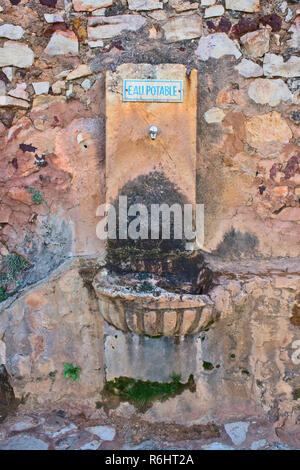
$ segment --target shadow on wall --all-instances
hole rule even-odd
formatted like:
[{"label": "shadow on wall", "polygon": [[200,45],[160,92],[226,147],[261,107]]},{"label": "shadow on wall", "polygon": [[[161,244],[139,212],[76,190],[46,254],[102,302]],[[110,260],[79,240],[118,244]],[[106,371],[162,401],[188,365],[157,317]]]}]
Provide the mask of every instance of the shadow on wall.
[{"label": "shadow on wall", "polygon": [[18,403],[15,397],[13,389],[9,382],[9,376],[4,365],[0,363],[0,423],[5,419],[8,414],[16,409]]},{"label": "shadow on wall", "polygon": [[243,233],[238,230],[237,231],[233,228],[225,234],[223,240],[212,254],[225,258],[237,259],[243,257],[248,258],[252,258],[258,256],[257,249],[259,243],[258,238],[254,235],[248,232]]},{"label": "shadow on wall", "polygon": [[[170,207],[174,204],[179,204],[182,209],[182,217],[183,215],[183,206],[188,202],[186,198],[180,191],[175,184],[168,179],[163,172],[157,171],[153,171],[146,175],[141,175],[125,184],[119,192],[119,196],[127,196],[127,201],[128,207],[134,204],[142,204],[147,207],[148,215],[148,239],[141,239],[133,240],[129,238],[124,240],[120,239],[113,240],[109,240],[108,245],[108,249],[120,248],[121,247],[133,248],[141,250],[159,250],[160,252],[167,253],[174,250],[185,251],[185,241],[182,239],[175,239],[174,234],[174,218],[172,212],[170,219],[170,239],[162,239],[162,217],[160,217],[159,228],[159,239],[151,239],[151,204],[166,204]],[[119,202],[118,198],[112,203],[116,209],[117,221],[117,234],[119,230],[118,222],[119,218],[118,206]],[[127,228],[134,217],[128,216],[127,221]]]}]

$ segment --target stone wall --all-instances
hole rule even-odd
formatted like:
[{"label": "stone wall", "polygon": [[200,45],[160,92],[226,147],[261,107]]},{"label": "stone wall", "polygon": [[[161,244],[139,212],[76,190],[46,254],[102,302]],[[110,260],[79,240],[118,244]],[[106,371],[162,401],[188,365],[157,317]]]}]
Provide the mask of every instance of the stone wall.
[{"label": "stone wall", "polygon": [[[198,71],[197,134],[197,202],[205,204],[205,250],[215,271],[237,272],[237,261],[251,259],[251,282],[244,279],[248,266],[229,289],[220,282],[221,293],[214,297],[219,317],[201,356],[213,363],[222,363],[222,367],[206,373],[196,365],[197,393],[175,404],[175,408],[188,420],[187,403],[191,400],[190,412],[196,420],[216,419],[219,409],[214,397],[226,404],[224,415],[244,415],[248,409],[278,423],[294,419],[293,391],[297,389],[297,368],[291,361],[291,343],[299,338],[299,308],[296,297],[299,291],[300,221],[300,122],[299,103],[300,57],[300,6],[298,1],[266,0],[127,0],[2,0],[0,16],[0,252],[5,258],[14,253],[25,258],[28,267],[6,283],[0,319],[0,357],[11,376],[16,396],[30,396],[40,401],[97,397],[105,379],[103,357],[103,326],[91,282],[106,248],[96,236],[96,209],[105,199],[105,73],[124,63],[185,64],[187,77],[193,68]],[[83,363],[81,382],[68,387],[62,375],[62,361]],[[168,416],[168,404],[156,405],[161,416]],[[283,285],[272,275],[278,271],[282,273]],[[225,295],[230,305],[217,306]],[[233,264],[224,268],[224,260]]]}]

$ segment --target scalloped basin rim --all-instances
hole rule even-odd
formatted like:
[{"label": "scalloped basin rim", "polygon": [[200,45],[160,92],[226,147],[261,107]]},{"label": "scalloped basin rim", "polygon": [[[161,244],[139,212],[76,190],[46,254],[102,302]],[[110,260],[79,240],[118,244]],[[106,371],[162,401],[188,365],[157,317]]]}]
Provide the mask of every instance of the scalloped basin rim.
[{"label": "scalloped basin rim", "polygon": [[[118,276],[112,275],[111,277],[106,270],[101,270],[95,278],[93,284],[98,300],[99,312],[108,323],[125,332],[131,332],[142,335],[157,336],[157,335],[174,336],[190,334],[195,334],[206,328],[211,321],[216,319],[214,311],[214,304],[207,295],[180,294],[166,291],[162,289],[158,289],[160,295],[156,296],[148,292],[142,292],[130,291],[131,288],[123,285],[117,286]],[[112,287],[108,286],[109,281],[114,285]]]},{"label": "scalloped basin rim", "polygon": [[126,287],[121,286],[117,288],[117,287],[108,288],[108,287],[101,286],[101,283],[94,283],[94,288],[95,288],[104,295],[113,298],[121,298],[125,300],[135,300],[139,299],[140,302],[147,302],[151,301],[155,303],[177,301],[183,303],[188,302],[193,303],[197,306],[204,305],[211,303],[210,298],[206,295],[179,294],[171,292],[164,292],[162,289],[160,295],[156,296],[150,293],[140,292],[128,291]]}]

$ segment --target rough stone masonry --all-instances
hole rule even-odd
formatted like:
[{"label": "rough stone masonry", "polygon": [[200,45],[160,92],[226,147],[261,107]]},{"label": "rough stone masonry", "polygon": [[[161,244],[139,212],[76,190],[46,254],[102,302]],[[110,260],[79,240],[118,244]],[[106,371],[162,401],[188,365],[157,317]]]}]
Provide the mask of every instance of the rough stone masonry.
[{"label": "rough stone masonry", "polygon": [[[69,407],[88,414],[102,403],[102,392],[108,376],[127,375],[136,379],[166,381],[177,361],[165,360],[166,368],[161,374],[151,363],[151,352],[157,348],[167,354],[174,349],[183,373],[187,363],[196,387],[162,402],[157,401],[143,415],[144,420],[184,425],[213,423],[245,437],[232,442],[237,446],[244,443],[249,423],[261,423],[290,446],[300,447],[300,363],[298,354],[300,335],[300,59],[300,3],[296,0],[46,0],[0,0],[0,246],[1,258],[0,289],[0,364],[5,367],[4,377],[9,377],[9,393],[28,410],[44,406]],[[187,333],[179,337],[145,338],[116,327],[125,307],[118,305],[116,316],[107,322],[103,319],[95,277],[105,265],[106,246],[96,235],[96,208],[106,200],[105,109],[105,77],[108,70],[112,75],[123,64],[183,64],[188,75],[196,68],[198,77],[197,120],[196,201],[205,205],[205,242],[203,258],[215,280],[205,294],[213,322],[193,335],[194,313],[186,314],[177,326],[171,322],[182,314],[169,312],[167,328]],[[63,376],[63,361],[81,366],[80,378],[72,383]],[[141,350],[132,363],[134,344],[146,344],[150,352],[146,359]],[[150,331],[160,332],[156,314],[148,317]],[[131,145],[138,144],[138,136],[132,135]],[[120,415],[128,413],[120,404]]]}]

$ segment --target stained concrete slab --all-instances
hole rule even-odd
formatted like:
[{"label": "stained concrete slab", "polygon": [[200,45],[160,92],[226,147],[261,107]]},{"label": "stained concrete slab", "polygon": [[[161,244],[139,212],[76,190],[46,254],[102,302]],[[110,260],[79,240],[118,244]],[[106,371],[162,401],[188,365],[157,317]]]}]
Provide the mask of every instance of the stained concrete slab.
[{"label": "stained concrete slab", "polygon": [[201,340],[199,335],[175,337],[170,338],[164,337],[155,338],[129,333],[124,333],[105,323],[105,333],[104,349],[106,369],[106,380],[112,380],[117,377],[124,376],[131,377],[136,379],[163,382],[170,381],[171,376],[175,373],[181,375],[182,381],[186,382],[191,374],[195,374],[199,368],[198,364],[201,354]]}]

